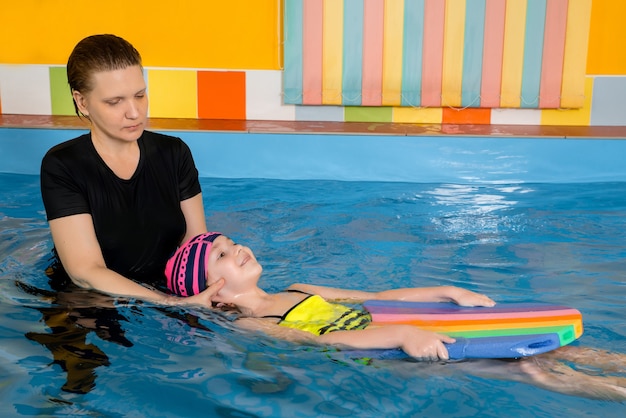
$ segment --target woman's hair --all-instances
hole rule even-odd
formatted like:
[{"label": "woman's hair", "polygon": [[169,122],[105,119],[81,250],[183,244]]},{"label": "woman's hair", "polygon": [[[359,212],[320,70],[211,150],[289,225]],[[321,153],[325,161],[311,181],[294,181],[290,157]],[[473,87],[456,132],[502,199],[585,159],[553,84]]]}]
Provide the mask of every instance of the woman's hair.
[{"label": "woman's hair", "polygon": [[[82,93],[88,93],[94,88],[92,75],[97,72],[124,69],[131,66],[138,66],[142,67],[141,57],[138,51],[127,41],[117,36],[109,34],[104,34],[100,35],[93,35],[83,39],[75,46],[69,57],[67,65],[67,77],[71,92],[78,91]],[[75,102],[74,105],[77,115],[81,115]]]}]

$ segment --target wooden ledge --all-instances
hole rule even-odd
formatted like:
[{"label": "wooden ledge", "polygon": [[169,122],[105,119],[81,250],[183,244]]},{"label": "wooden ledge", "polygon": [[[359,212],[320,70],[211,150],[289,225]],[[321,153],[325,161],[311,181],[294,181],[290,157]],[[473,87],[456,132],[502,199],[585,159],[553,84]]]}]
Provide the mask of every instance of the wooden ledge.
[{"label": "wooden ledge", "polygon": [[[314,134],[372,135],[429,136],[443,135],[476,136],[575,138],[599,138],[626,139],[626,126],[550,126],[528,125],[463,125],[351,122],[280,121],[225,120],[150,118],[148,129],[162,131],[194,131],[266,133],[273,134],[289,133]],[[56,116],[0,114],[0,128],[80,129],[89,129],[88,121],[74,116]]]}]

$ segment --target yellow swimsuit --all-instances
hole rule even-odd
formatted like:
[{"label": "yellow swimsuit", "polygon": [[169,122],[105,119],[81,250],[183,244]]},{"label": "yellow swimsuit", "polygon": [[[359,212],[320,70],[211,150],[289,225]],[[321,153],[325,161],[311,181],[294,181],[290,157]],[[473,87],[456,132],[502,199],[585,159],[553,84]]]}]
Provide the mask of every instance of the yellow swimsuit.
[{"label": "yellow swimsuit", "polygon": [[363,329],[371,323],[371,316],[369,312],[363,310],[351,308],[340,304],[328,302],[318,295],[310,295],[295,305],[281,317],[273,316],[264,316],[267,318],[272,317],[280,319],[278,324],[282,326],[299,329],[317,335],[322,335],[329,332],[340,330],[356,330]]}]

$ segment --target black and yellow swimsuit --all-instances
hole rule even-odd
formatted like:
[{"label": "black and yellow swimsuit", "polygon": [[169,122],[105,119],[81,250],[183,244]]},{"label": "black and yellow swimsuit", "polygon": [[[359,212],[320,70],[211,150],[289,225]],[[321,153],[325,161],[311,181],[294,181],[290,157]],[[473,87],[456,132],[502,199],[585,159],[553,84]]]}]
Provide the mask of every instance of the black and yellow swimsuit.
[{"label": "black and yellow swimsuit", "polygon": [[[345,306],[341,304],[328,302],[319,295],[311,295],[306,293],[307,297],[295,305],[282,316],[264,316],[264,318],[279,318],[278,325],[298,329],[309,332],[315,335],[322,335],[329,332],[341,330],[358,330],[363,329],[371,323],[372,319],[370,313],[366,311]],[[292,290],[288,290],[303,293],[303,292]]]}]

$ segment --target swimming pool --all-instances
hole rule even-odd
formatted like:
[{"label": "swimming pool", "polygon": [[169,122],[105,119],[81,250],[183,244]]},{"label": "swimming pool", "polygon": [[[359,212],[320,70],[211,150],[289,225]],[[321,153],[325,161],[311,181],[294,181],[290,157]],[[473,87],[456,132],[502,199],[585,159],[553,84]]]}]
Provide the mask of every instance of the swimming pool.
[{"label": "swimming pool", "polygon": [[[227,318],[206,311],[155,307],[142,303],[99,296],[92,292],[56,293],[50,288],[45,275],[51,244],[40,199],[36,174],[0,174],[0,302],[1,316],[0,370],[4,378],[0,384],[0,413],[4,416],[62,415],[131,416],[445,416],[554,416],[624,416],[626,405],[567,396],[525,384],[467,374],[459,365],[382,361],[369,366],[351,362],[317,348],[308,348],[235,330]],[[462,168],[466,181],[438,181],[425,175],[422,182],[382,181],[350,181],[203,177],[202,184],[209,225],[249,244],[266,270],[260,285],[274,292],[297,280],[337,286],[377,289],[402,286],[458,285],[489,294],[498,301],[541,301],[578,307],[585,317],[585,333],[578,344],[626,353],[625,267],[626,183],[618,170],[614,180],[531,182],[526,177],[539,175],[536,171],[511,169],[501,177],[479,170],[492,160],[483,153],[484,160],[472,174],[470,162]],[[582,166],[576,173],[608,173],[611,166],[598,171]],[[202,167],[211,168],[200,156],[193,150]]]}]

